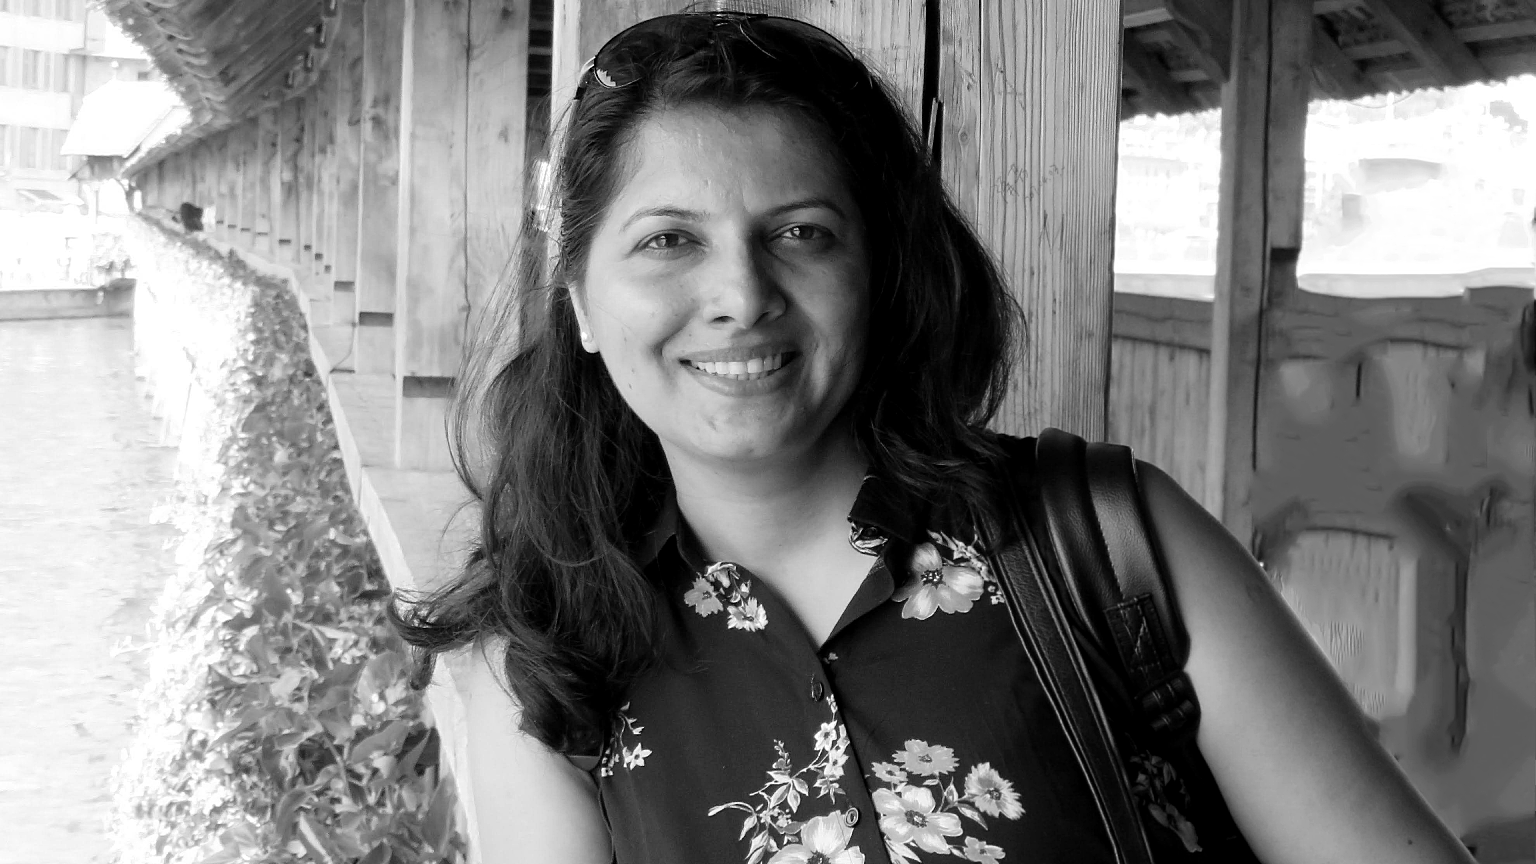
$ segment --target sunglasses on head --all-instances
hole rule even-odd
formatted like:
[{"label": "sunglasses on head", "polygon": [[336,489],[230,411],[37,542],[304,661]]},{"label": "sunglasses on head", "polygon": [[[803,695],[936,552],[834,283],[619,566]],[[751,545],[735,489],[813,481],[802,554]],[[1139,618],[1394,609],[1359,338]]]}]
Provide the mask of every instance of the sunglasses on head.
[{"label": "sunglasses on head", "polygon": [[620,89],[643,79],[652,63],[664,56],[679,58],[718,43],[723,31],[743,39],[770,56],[777,56],[773,46],[812,45],[828,49],[837,55],[858,62],[846,45],[825,31],[799,20],[763,14],[725,11],[672,13],[645,20],[620,32],[603,45],[582,70],[574,98],[578,102],[591,90]]}]

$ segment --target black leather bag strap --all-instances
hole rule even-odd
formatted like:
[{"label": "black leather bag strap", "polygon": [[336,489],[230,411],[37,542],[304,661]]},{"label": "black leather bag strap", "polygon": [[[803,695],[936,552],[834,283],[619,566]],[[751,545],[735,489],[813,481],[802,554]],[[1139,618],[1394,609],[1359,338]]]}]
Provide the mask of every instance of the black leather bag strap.
[{"label": "black leather bag strap", "polygon": [[1068,590],[1096,641],[1113,660],[1118,677],[1144,728],[1162,745],[1185,743],[1196,733],[1200,715],[1198,701],[1184,667],[1189,655],[1189,640],[1147,526],[1133,456],[1125,446],[1087,442],[1062,430],[1048,429],[1038,439],[1039,486],[1046,523]]},{"label": "black leather bag strap", "polygon": [[1044,539],[1035,534],[1035,526],[1041,525],[1038,496],[1029,493],[1037,487],[1031,440],[1005,439],[1011,454],[1009,463],[1015,473],[1009,486],[1014,494],[1014,525],[990,527],[990,543],[1000,584],[1007,595],[1010,616],[1031,663],[1062,725],[1097,803],[1117,864],[1153,864],[1154,859],[1125,778],[1123,761],[1118,753],[1109,723],[1073,633],[1071,620],[1036,544]]}]

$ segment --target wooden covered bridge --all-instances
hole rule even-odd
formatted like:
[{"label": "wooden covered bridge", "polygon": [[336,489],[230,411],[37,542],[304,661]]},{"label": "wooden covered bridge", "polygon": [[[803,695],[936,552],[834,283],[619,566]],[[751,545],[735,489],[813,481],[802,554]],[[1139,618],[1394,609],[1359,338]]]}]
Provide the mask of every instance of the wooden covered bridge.
[{"label": "wooden covered bridge", "polygon": [[[1309,100],[1468,84],[1536,71],[1536,0],[780,0],[713,5],[798,16],[841,36],[886,75],[930,137],[952,191],[993,249],[1029,317],[1030,336],[1000,426],[1024,434],[1048,424],[1126,441],[1171,470],[1264,559],[1430,800],[1459,831],[1531,816],[1536,706],[1528,672],[1511,672],[1513,639],[1529,639],[1533,461],[1531,276],[1499,273],[1449,299],[1366,301],[1310,294],[1297,286],[1304,192],[1303,140]],[[468,332],[519,246],[543,143],[564,112],[581,65],[618,28],[682,5],[674,0],[105,0],[115,19],[148,49],[188,105],[192,121],[125,166],[151,217],[198,205],[212,243],[290,281],[308,314],[315,364],[326,376],[354,491],[395,586],[421,587],[450,565],[440,534],[461,493],[450,471],[443,422]],[[1182,112],[1223,109],[1219,256],[1214,303],[1112,293],[1117,121],[1132,114]],[[468,765],[450,667],[434,701],[462,780]]]}]

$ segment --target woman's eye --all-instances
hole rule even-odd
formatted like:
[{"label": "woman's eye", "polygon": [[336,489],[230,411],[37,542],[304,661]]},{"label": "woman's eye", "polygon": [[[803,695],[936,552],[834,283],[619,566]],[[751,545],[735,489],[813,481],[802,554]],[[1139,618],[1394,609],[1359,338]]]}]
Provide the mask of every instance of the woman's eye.
[{"label": "woman's eye", "polygon": [[814,241],[826,239],[828,232],[818,226],[808,225],[794,225],[785,230],[783,234],[786,238],[798,241]]},{"label": "woman's eye", "polygon": [[670,250],[679,248],[684,244],[685,238],[679,232],[661,232],[649,238],[642,244],[642,248],[653,250]]}]

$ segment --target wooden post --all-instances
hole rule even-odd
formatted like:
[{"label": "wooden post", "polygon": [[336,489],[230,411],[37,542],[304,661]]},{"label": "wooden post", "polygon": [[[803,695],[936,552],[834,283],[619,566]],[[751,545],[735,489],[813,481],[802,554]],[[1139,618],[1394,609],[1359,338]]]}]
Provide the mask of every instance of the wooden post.
[{"label": "wooden post", "polygon": [[1106,432],[1111,321],[1114,193],[1119,109],[1122,24],[1116,0],[983,0],[968,4],[943,4],[937,98],[919,113],[939,134],[937,146],[946,183],[995,255],[1026,316],[1026,330],[1010,393],[994,426],[1012,434],[1032,434],[1047,426],[1060,427],[1097,440]]},{"label": "wooden post", "polygon": [[[359,192],[361,145],[364,5],[360,0],[350,0],[341,6],[335,71],[338,81],[334,162],[337,180],[335,215],[336,232],[331,258],[333,285],[332,323],[355,325],[356,308],[355,287],[357,268],[359,221]],[[344,361],[349,369],[353,363],[349,355]]]},{"label": "wooden post", "polygon": [[255,122],[247,119],[238,126],[239,201],[240,215],[240,247],[252,250],[256,221],[256,212],[255,177],[256,173],[255,145]]},{"label": "wooden post", "polygon": [[278,126],[275,112],[269,109],[261,112],[255,120],[256,139],[255,144],[256,159],[255,184],[253,191],[256,201],[253,251],[270,258],[275,258],[276,244],[272,231],[273,213],[280,200],[280,195],[274,193],[281,190],[274,185],[280,180],[278,176]]},{"label": "wooden post", "polygon": [[224,239],[227,219],[224,178],[226,172],[225,165],[225,133],[221,131],[210,137],[208,154],[210,165],[210,195],[213,208],[212,218],[205,220],[210,237],[220,240]]},{"label": "wooden post", "polygon": [[403,30],[398,239],[396,274],[395,366],[396,382],[395,460],[398,468],[445,469],[450,467],[444,420],[453,380],[458,371],[463,333],[469,308],[466,277],[466,154],[468,111],[469,0],[406,0]]},{"label": "wooden post", "polygon": [[358,218],[359,232],[355,290],[357,316],[353,357],[358,374],[394,373],[394,321],[399,191],[400,101],[401,97],[404,0],[379,0],[364,4],[364,40]]},{"label": "wooden post", "polygon": [[468,133],[466,147],[466,253],[467,302],[474,313],[484,309],[487,300],[502,282],[521,240],[526,157],[530,3],[499,0],[469,0],[468,32],[470,41],[467,77]]},{"label": "wooden post", "polygon": [[302,149],[298,154],[298,224],[295,254],[295,275],[303,284],[304,291],[308,294],[313,258],[313,226],[315,175],[315,131],[316,123],[315,92],[312,90],[304,96],[299,108],[302,131]]},{"label": "wooden post", "polygon": [[1206,501],[1235,535],[1249,545],[1253,542],[1253,481],[1261,459],[1257,440],[1269,315],[1295,291],[1295,266],[1300,250],[1304,178],[1303,143],[1311,82],[1310,45],[1313,28],[1310,0],[1236,0],[1233,17],[1232,76],[1223,88],[1222,157],[1218,219],[1218,250],[1212,332]]},{"label": "wooden post", "polygon": [[301,101],[290,98],[279,107],[280,156],[279,233],[277,258],[285,263],[297,263],[299,230],[299,166],[303,147],[304,131],[301,114]]},{"label": "wooden post", "polygon": [[332,157],[335,137],[335,96],[336,92],[334,66],[323,72],[314,90],[316,107],[315,122],[315,152],[313,254],[311,262],[310,298],[330,303],[331,295],[331,280],[329,262],[329,247],[333,233],[333,210],[336,182]]}]

